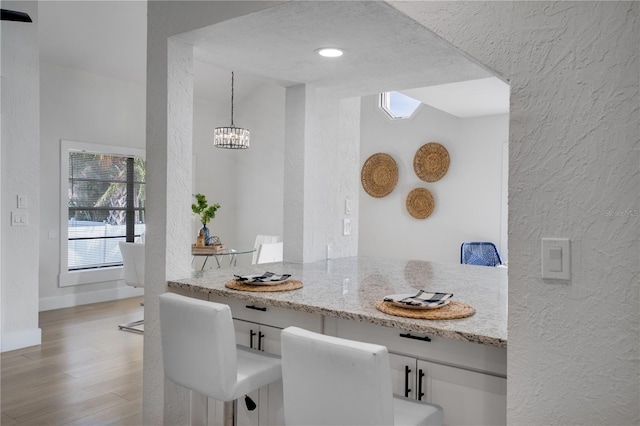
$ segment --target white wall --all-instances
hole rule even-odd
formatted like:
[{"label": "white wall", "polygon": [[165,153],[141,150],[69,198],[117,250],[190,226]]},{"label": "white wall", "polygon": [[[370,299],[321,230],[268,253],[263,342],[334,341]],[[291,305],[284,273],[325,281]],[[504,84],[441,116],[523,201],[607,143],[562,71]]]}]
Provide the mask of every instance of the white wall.
[{"label": "white wall", "polygon": [[[235,158],[237,153],[232,150],[218,149],[213,146],[213,131],[215,127],[227,124],[229,113],[228,106],[219,102],[198,98],[196,93],[194,104],[193,133],[193,152],[195,161],[194,174],[195,188],[193,193],[203,193],[210,204],[218,203],[222,206],[216,213],[216,217],[208,224],[211,234],[220,237],[222,242],[228,247],[237,248],[235,231],[236,225],[236,204],[237,182],[235,178]],[[194,244],[199,229],[202,225],[196,217],[193,221],[192,239]],[[203,259],[197,258],[192,267],[199,269],[203,263]],[[215,261],[210,258],[211,262],[207,261],[207,265],[215,267]]]},{"label": "white wall", "polygon": [[[345,216],[344,199],[356,200],[360,133],[360,102],[358,98],[342,98],[339,94],[311,85],[298,85],[287,89],[286,99],[285,146],[285,203],[284,228],[285,236],[284,261],[309,262],[327,258],[331,245],[331,258],[357,255],[358,227],[354,222],[352,234],[345,237],[342,232]],[[353,202],[353,220],[357,215],[358,202]]]},{"label": "white wall", "polygon": [[[495,243],[501,253],[501,209],[506,200],[501,200],[502,146],[508,139],[508,115],[502,115],[462,119],[424,105],[416,113],[411,119],[391,121],[378,106],[378,96],[369,96],[362,99],[360,166],[375,152],[389,153],[397,163],[399,171],[398,184],[392,193],[382,198],[376,198],[367,194],[360,183],[359,255],[431,260],[448,263],[460,263],[460,246],[463,241],[490,241]],[[447,174],[439,181],[430,183],[420,180],[414,172],[413,161],[416,151],[427,142],[439,142],[449,151],[450,165]],[[426,188],[432,193],[435,203],[434,211],[428,218],[421,220],[413,218],[406,210],[406,198],[409,192],[416,187]]]},{"label": "white wall", "polygon": [[[36,2],[20,2],[2,1],[2,8],[22,11],[30,15],[34,23],[2,22],[1,29],[2,78],[1,97],[2,122],[1,129],[1,193],[0,200],[2,204],[0,225],[2,237],[0,286],[1,290],[1,316],[2,352],[41,343],[41,332],[38,326],[38,302],[39,224],[40,138],[39,117],[39,86],[38,69],[39,65],[37,29],[38,11]],[[28,214],[28,226],[11,226],[12,213]],[[27,196],[27,209],[17,209],[17,195]]]},{"label": "white wall", "polygon": [[[261,234],[283,236],[284,148],[284,88],[264,82],[247,96],[234,101],[235,126],[248,128],[251,133],[250,149],[244,150],[219,149],[213,146],[213,131],[215,127],[229,125],[230,107],[228,99],[215,101],[196,98],[194,106],[194,153],[197,163],[195,170],[196,191],[206,194],[210,203],[218,202],[221,206],[209,226],[213,234],[219,236],[226,247],[240,250],[253,248],[256,235]],[[242,255],[237,258],[238,265],[251,263],[252,255]],[[200,269],[202,259],[196,259],[195,268]],[[200,223],[196,220],[193,228],[199,229]],[[206,265],[215,267],[215,262]]]},{"label": "white wall", "polygon": [[60,139],[82,142],[140,148],[145,149],[145,86],[135,84],[73,69],[62,67],[42,61],[40,69],[40,103],[41,113],[40,126],[41,130],[40,147],[41,152],[40,183],[41,212],[40,219],[40,311],[125,297],[141,294],[143,290],[130,288],[122,281],[99,283],[59,288],[58,284],[60,245],[60,208]]},{"label": "white wall", "polygon": [[[511,98],[509,148],[509,277],[508,424],[519,425],[613,424],[625,425],[640,424],[640,370],[638,365],[640,309],[640,209],[638,193],[640,186],[639,134],[640,2],[398,2],[393,5],[484,64],[496,70],[510,82]],[[571,279],[567,281],[541,280],[540,244],[541,237],[566,237],[571,239]]]},{"label": "white wall", "polygon": [[[251,132],[251,141],[250,148],[236,153],[236,164],[235,179],[237,183],[236,222],[236,244],[239,249],[252,248],[257,234],[283,236],[284,184],[284,124],[285,88],[264,83],[244,99],[240,99],[235,110],[236,114],[235,120],[237,125],[248,128]],[[238,265],[251,263],[252,255],[238,257]]]}]

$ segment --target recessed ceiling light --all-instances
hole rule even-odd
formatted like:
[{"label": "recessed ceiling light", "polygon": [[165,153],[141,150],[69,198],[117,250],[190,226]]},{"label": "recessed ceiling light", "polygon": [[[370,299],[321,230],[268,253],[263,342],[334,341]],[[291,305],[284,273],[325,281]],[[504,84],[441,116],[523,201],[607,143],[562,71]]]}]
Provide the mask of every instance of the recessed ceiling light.
[{"label": "recessed ceiling light", "polygon": [[333,58],[335,57],[339,57],[343,55],[343,51],[339,49],[335,48],[321,48],[316,50],[318,54],[324,57],[329,57]]}]

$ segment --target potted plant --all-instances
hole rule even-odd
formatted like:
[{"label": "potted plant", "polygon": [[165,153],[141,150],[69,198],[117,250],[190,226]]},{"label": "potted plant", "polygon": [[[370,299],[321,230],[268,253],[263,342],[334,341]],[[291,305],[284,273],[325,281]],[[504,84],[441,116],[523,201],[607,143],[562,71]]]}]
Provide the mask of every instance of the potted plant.
[{"label": "potted plant", "polygon": [[211,245],[211,236],[210,231],[207,225],[215,216],[216,211],[221,207],[218,203],[209,206],[205,195],[199,193],[193,196],[196,198],[196,203],[192,204],[192,209],[193,213],[199,215],[200,221],[203,225],[198,234],[203,237],[206,245]]}]

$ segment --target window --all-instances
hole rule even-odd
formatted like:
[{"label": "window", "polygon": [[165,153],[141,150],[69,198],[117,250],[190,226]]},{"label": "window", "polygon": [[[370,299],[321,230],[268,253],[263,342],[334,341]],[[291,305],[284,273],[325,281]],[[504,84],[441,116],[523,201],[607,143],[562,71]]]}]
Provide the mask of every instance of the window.
[{"label": "window", "polygon": [[145,163],[142,150],[109,146],[103,146],[67,141],[61,143],[62,197],[61,224],[61,262],[60,285],[64,286],[121,279],[122,261],[119,245],[120,240],[132,242],[140,238],[145,229]]},{"label": "window", "polygon": [[379,103],[380,108],[392,119],[406,119],[412,117],[422,104],[420,101],[403,94],[395,91],[385,92],[380,94]]}]

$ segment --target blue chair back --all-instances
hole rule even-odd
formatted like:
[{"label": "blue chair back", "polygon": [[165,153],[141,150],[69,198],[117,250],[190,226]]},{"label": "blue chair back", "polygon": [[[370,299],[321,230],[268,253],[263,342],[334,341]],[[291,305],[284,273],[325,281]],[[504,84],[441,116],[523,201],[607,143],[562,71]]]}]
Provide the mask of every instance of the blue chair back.
[{"label": "blue chair back", "polygon": [[492,266],[494,267],[502,264],[502,260],[495,244],[488,242],[463,242],[461,248],[461,264],[467,264],[485,266]]}]

